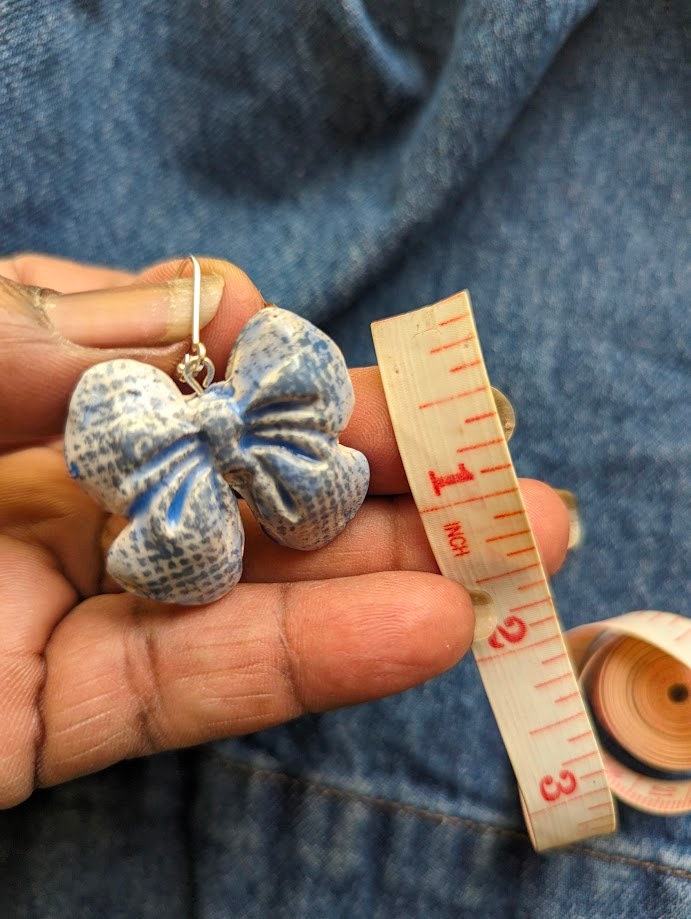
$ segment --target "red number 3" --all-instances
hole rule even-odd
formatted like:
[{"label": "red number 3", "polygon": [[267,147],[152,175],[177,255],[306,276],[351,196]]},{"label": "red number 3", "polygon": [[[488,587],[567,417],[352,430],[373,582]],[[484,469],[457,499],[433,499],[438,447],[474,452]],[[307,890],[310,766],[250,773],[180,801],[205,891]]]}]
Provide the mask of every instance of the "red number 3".
[{"label": "red number 3", "polygon": [[525,636],[527,631],[527,627],[524,621],[518,617],[514,616],[509,616],[504,620],[503,624],[497,627],[488,640],[489,645],[496,649],[500,649],[504,647],[504,643],[500,640],[500,636],[506,641],[512,643],[519,643]]},{"label": "red number 3", "polygon": [[574,792],[577,786],[576,778],[572,772],[565,770],[561,770],[559,774],[559,783],[551,775],[547,775],[541,780],[539,788],[543,799],[550,802],[556,800],[562,795],[569,795]]}]

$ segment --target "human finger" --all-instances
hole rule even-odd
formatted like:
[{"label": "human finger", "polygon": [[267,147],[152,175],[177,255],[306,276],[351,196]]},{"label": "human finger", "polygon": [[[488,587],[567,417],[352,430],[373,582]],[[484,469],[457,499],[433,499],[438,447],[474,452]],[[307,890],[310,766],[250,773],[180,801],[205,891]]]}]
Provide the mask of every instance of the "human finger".
[{"label": "human finger", "polygon": [[370,466],[370,494],[396,494],[410,491],[407,479],[396,443],[378,366],[352,368],[350,374],[355,394],[355,409],[347,427],[340,439],[343,444],[366,453]]},{"label": "human finger", "polygon": [[302,714],[366,701],[403,690],[449,669],[466,651],[472,640],[474,620],[469,596],[460,586],[438,575],[410,572],[392,572],[318,582],[242,585],[213,605],[191,608],[162,607],[124,593],[86,600],[56,626],[45,654],[47,673],[42,699],[44,734],[35,772],[40,785],[50,785],[105,767],[119,760],[261,729]]},{"label": "human finger", "polygon": [[[369,498],[346,529],[331,543],[317,553],[306,553],[280,546],[266,535],[250,512],[243,505],[243,524],[246,538],[244,558],[243,579],[254,582],[277,582],[288,579],[297,581],[318,578],[335,578],[397,569],[436,572],[438,568],[424,530],[423,523],[409,494]],[[524,479],[519,481],[522,496],[541,558],[549,575],[555,573],[564,562],[569,542],[569,511],[556,491],[539,481]],[[528,544],[529,536],[525,528],[505,528],[507,551],[518,550]]]},{"label": "human finger", "polygon": [[[0,400],[3,405],[3,424],[0,441],[11,442],[58,434],[63,428],[70,396],[81,374],[92,365],[106,360],[127,357],[151,363],[171,373],[184,350],[185,344],[169,344],[187,336],[186,328],[191,324],[192,283],[186,280],[150,286],[64,295],[43,288],[31,287],[0,277],[0,359],[4,368],[0,381]],[[206,278],[205,283],[205,321],[209,319],[220,302],[223,282],[222,278]]]},{"label": "human finger", "polygon": [[0,259],[0,275],[23,285],[56,289],[66,293],[125,285],[132,282],[134,275],[130,272],[105,266],[85,264],[54,256],[37,253],[18,253]]}]

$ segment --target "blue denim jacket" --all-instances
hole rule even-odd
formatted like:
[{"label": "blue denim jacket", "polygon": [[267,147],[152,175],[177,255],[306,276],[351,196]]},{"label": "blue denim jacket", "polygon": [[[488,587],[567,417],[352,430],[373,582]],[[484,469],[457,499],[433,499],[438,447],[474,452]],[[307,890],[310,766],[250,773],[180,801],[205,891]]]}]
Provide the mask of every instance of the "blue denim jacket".
[{"label": "blue denim jacket", "polygon": [[[373,361],[368,322],[470,288],[493,383],[511,395],[520,422],[512,446],[518,471],[576,491],[587,539],[553,584],[566,626],[639,608],[685,612],[689,441],[685,429],[689,375],[687,317],[689,248],[686,167],[689,151],[684,78],[689,78],[683,1],[569,0],[279,0],[264,4],[218,0],[0,0],[0,252],[29,249],[130,267],[189,251],[228,258],[245,268],[267,297],[328,327],[354,364]],[[512,774],[472,661],[468,658],[446,676],[396,698],[298,721],[260,734],[135,762],[44,792],[0,817],[0,915],[11,917],[452,917],[681,917],[691,915],[691,820],[648,816],[622,806],[620,834],[543,855],[533,853],[524,829]]]}]

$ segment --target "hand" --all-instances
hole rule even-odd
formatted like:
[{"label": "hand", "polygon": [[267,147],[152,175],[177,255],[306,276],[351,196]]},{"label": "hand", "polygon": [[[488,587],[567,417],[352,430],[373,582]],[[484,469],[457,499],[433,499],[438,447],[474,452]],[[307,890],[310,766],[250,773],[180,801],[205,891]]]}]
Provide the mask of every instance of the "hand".
[{"label": "hand", "polygon": [[[158,265],[139,276],[32,255],[0,262],[0,317],[0,403],[3,413],[0,452],[0,807],[18,804],[37,787],[55,784],[129,758],[264,728],[308,712],[357,703],[404,690],[453,666],[471,644],[474,620],[470,597],[461,586],[439,575],[406,485],[376,367],[353,370],[357,409],[342,441],[366,453],[371,467],[371,493],[357,516],[333,544],[313,554],[291,551],[268,541],[250,515],[245,517],[246,541],[244,581],[219,602],[199,607],[167,607],[124,593],[104,574],[104,554],[122,523],[95,505],[66,473],[60,437],[70,395],[82,371],[100,361],[127,355],[172,371],[184,352],[191,321],[191,282],[174,280],[179,262]],[[239,329],[263,303],[258,291],[240,270],[225,262],[202,259],[204,342],[220,368]],[[522,481],[522,491],[546,567],[553,573],[564,559],[568,539],[568,513],[556,493],[540,482]]]}]

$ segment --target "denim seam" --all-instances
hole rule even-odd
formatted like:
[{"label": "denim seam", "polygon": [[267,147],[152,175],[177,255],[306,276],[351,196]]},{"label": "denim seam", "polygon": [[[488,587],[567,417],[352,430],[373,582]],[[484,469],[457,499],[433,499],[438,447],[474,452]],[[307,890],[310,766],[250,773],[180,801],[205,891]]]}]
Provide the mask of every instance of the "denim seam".
[{"label": "denim seam", "polygon": [[[226,769],[246,774],[258,779],[302,787],[321,797],[338,799],[358,803],[383,812],[393,812],[453,826],[462,826],[472,830],[528,841],[527,834],[471,818],[451,815],[388,799],[345,790],[268,769],[256,768],[246,764],[226,760],[219,752],[213,751],[214,756]],[[624,864],[641,869],[645,869],[691,881],[691,871],[617,854],[601,852],[588,847],[571,845],[564,847],[561,851],[585,855],[607,862]]]}]

